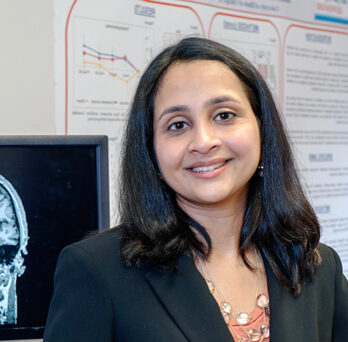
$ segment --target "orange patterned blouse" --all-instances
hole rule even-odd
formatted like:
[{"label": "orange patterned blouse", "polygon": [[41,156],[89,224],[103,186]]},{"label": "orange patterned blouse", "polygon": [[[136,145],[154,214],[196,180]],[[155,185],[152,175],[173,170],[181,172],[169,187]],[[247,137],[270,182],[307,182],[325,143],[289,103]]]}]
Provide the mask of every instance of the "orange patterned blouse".
[{"label": "orange patterned blouse", "polygon": [[[248,324],[242,325],[238,324],[237,320],[231,319],[229,323],[228,322],[228,327],[232,335],[235,342],[253,342],[251,341],[260,342],[269,342],[270,331],[269,329],[270,325],[269,312],[268,308],[264,309],[256,305],[254,309],[250,314],[252,318]],[[266,295],[268,299],[269,298],[268,294],[267,283],[262,294]]]}]

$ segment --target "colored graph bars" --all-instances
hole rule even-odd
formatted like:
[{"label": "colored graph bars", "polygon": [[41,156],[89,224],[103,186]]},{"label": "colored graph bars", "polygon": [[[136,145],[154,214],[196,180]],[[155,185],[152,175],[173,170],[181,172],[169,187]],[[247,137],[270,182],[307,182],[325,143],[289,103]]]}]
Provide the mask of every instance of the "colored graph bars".
[{"label": "colored graph bars", "polygon": [[101,52],[83,43],[83,53],[82,51],[83,56],[87,56],[97,60],[98,61],[111,61],[109,62],[121,61],[127,64],[134,71],[131,75],[127,77],[123,77],[118,74],[99,62],[90,61],[84,60],[83,63],[85,65],[90,65],[95,66],[103,70],[111,76],[120,80],[128,84],[133,78],[137,76],[140,72],[129,60],[126,56],[118,56],[113,54]]}]

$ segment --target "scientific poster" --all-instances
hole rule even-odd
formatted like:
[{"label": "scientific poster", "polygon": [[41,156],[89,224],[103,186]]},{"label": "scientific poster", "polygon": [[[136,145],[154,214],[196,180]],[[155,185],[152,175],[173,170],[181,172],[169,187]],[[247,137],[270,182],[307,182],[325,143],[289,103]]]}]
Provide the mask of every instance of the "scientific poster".
[{"label": "scientific poster", "polygon": [[[219,41],[237,50],[252,62],[267,81],[282,112],[294,149],[299,169],[308,195],[322,226],[322,240],[335,248],[343,259],[345,275],[348,275],[348,129],[348,0],[260,0],[256,1],[242,0],[161,0],[105,0],[101,3],[90,0],[77,0],[63,1],[55,0],[55,12],[56,100],[56,120],[57,134],[105,134],[109,136],[111,194],[115,193],[117,185],[118,155],[124,124],[139,77],[153,56],[164,47],[186,36],[201,36]],[[117,222],[116,197],[111,195],[111,223]]]}]

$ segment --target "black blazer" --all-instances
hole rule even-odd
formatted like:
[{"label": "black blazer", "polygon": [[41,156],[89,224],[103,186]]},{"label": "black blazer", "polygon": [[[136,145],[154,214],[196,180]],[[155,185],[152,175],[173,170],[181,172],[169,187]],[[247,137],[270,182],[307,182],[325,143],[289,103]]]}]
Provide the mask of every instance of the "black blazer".
[{"label": "black blazer", "polygon": [[[179,274],[163,274],[149,267],[144,269],[133,267],[127,268],[121,263],[119,248],[120,235],[116,230],[103,233],[72,245],[64,249],[59,258],[56,270],[54,295],[51,304],[44,336],[44,342],[112,342],[116,341],[143,342],[233,342],[232,337],[223,319],[216,302],[209,292],[204,280],[196,268],[191,256],[183,255],[178,261]],[[277,342],[344,342],[348,341],[348,283],[342,272],[341,263],[336,253],[330,248],[320,244],[320,253],[324,261],[317,269],[315,281],[303,283],[301,296],[296,297],[280,286],[266,260],[264,260],[267,275],[271,314],[270,319],[270,342]]]}]

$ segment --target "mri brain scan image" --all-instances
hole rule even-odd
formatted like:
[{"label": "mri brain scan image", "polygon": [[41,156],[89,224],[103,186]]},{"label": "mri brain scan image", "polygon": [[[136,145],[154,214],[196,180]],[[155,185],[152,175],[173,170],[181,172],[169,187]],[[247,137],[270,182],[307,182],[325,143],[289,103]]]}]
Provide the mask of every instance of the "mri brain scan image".
[{"label": "mri brain scan image", "polygon": [[17,295],[16,288],[17,278],[21,276],[25,270],[24,261],[24,257],[27,253],[26,247],[28,242],[28,232],[25,211],[21,200],[18,194],[10,182],[0,174],[0,325],[17,323]]}]

